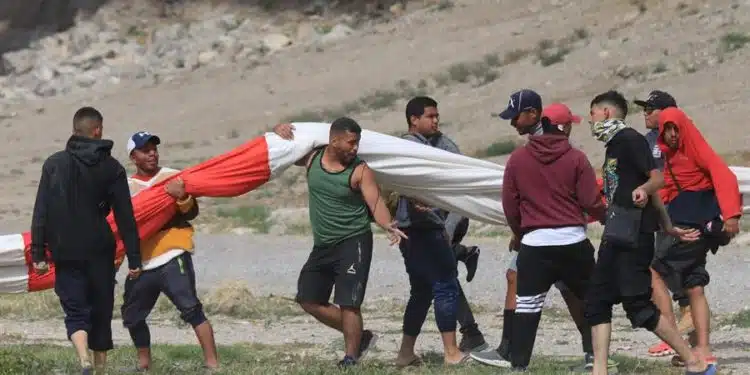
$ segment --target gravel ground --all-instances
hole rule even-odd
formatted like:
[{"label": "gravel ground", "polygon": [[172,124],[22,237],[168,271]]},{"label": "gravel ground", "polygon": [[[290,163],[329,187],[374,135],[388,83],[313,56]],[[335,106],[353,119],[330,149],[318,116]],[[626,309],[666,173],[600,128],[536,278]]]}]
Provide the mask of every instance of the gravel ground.
[{"label": "gravel ground", "polygon": [[[294,296],[299,270],[306,260],[312,244],[310,237],[276,237],[257,235],[199,235],[195,238],[197,247],[195,259],[197,279],[200,287],[205,288],[223,280],[246,280],[255,293]],[[711,275],[711,282],[707,292],[713,309],[717,314],[729,313],[748,307],[746,287],[750,254],[740,247],[722,248],[718,255],[709,257],[708,268]],[[511,255],[507,250],[507,239],[499,238],[467,239],[466,244],[477,244],[482,250],[478,271],[474,280],[463,286],[473,303],[494,308],[502,306],[505,293],[505,274]],[[384,237],[375,240],[375,247],[367,294],[368,299],[383,297],[405,299],[409,293],[405,287],[408,283],[400,253],[397,248],[389,248]],[[558,292],[553,292],[549,304],[560,307],[565,306]],[[463,281],[465,270],[462,263],[459,267]]]},{"label": "gravel ground", "polygon": [[[291,297],[295,294],[297,275],[308,254],[311,240],[304,237],[275,237],[259,235],[197,235],[196,271],[199,287],[206,289],[222,281],[245,280],[256,295],[272,294]],[[389,248],[384,238],[378,238],[368,288],[365,318],[367,327],[382,334],[374,358],[393,359],[400,339],[400,307],[408,292],[408,285],[399,251]],[[250,321],[213,317],[218,343],[229,344],[249,341],[269,344],[314,343],[314,349],[306,350],[307,354],[335,358],[339,356],[342,343],[340,335],[322,326],[306,315],[277,320]],[[496,345],[502,333],[502,306],[505,289],[504,274],[511,255],[506,251],[506,239],[484,239],[471,242],[482,246],[479,270],[474,281],[464,285],[471,303],[481,306],[477,319],[490,344]],[[710,259],[709,270],[713,278],[708,292],[713,311],[719,317],[743,309],[748,300],[745,287],[747,256],[741,247],[729,247]],[[580,340],[573,324],[564,311],[559,292],[551,292],[537,338],[535,353],[553,355],[581,355]],[[748,373],[750,330],[721,324],[717,318],[711,340],[723,368],[737,374]],[[0,320],[0,334],[17,341],[30,342],[38,341],[63,343],[65,339],[62,321],[39,321],[33,322]],[[612,348],[614,352],[645,358],[646,348],[656,340],[649,332],[631,329],[621,309],[616,307]],[[155,319],[152,324],[152,336],[155,342],[172,343],[195,343],[191,330],[172,321]],[[428,321],[419,345],[422,351],[439,350],[441,346],[434,322]],[[115,341],[122,345],[129,345],[128,335],[118,320],[113,323]]]}]

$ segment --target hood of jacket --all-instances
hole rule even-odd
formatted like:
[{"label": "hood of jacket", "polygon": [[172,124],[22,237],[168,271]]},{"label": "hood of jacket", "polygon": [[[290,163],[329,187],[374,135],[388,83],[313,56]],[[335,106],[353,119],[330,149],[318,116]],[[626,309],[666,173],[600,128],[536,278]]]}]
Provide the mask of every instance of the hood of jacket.
[{"label": "hood of jacket", "polygon": [[68,139],[66,146],[66,151],[72,155],[76,159],[88,166],[96,165],[110,156],[113,145],[113,141],[109,140],[99,140],[73,135]]},{"label": "hood of jacket", "polygon": [[[686,149],[692,149],[693,143],[697,142],[700,143],[704,140],[702,135],[692,121],[681,109],[674,107],[670,107],[661,111],[658,121],[659,125],[657,143],[662,152],[668,155],[672,155],[678,151],[687,152]],[[665,142],[664,137],[665,125],[668,123],[674,123],[679,134],[677,149],[670,148]]]},{"label": "hood of jacket", "polygon": [[562,134],[544,134],[546,135],[530,136],[526,148],[535,159],[544,164],[549,164],[555,161],[572,149],[572,147],[567,136]]}]

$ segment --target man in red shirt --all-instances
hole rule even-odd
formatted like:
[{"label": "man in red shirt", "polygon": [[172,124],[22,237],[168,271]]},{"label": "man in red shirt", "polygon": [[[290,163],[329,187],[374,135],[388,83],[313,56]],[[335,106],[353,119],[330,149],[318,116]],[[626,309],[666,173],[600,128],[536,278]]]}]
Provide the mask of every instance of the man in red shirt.
[{"label": "man in red shirt", "polygon": [[[657,141],[665,160],[664,174],[665,186],[659,191],[674,224],[682,227],[701,230],[701,239],[690,243],[671,241],[664,244],[665,251],[657,254],[652,266],[656,273],[654,277],[654,300],[660,310],[671,313],[672,305],[663,281],[671,277],[672,284],[685,289],[689,300],[696,334],[694,352],[708,363],[716,363],[716,358],[712,355],[709,343],[710,315],[708,303],[703,290],[711,279],[705,267],[708,252],[716,252],[720,246],[726,245],[739,230],[739,221],[742,211],[741,197],[736,177],[723,160],[717,155],[683,111],[677,108],[666,108],[659,116],[659,136]],[[681,365],[683,361],[678,355],[671,361],[676,365]]]}]

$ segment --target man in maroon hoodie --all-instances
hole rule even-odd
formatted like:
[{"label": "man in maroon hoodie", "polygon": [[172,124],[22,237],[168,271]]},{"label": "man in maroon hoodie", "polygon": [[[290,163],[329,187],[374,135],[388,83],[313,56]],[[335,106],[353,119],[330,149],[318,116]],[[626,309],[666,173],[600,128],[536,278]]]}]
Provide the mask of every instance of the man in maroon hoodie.
[{"label": "man in maroon hoodie", "polygon": [[561,281],[579,298],[583,299],[595,263],[593,246],[586,236],[586,213],[598,220],[603,219],[605,211],[597,185],[594,169],[583,152],[571,146],[564,126],[553,124],[544,116],[540,124],[543,134],[530,136],[527,144],[513,152],[505,167],[502,195],[503,208],[509,225],[516,237],[522,239],[517,261],[518,273],[517,305],[513,322],[511,353],[511,364],[514,369],[522,370],[528,366],[533,349],[536,333],[547,293],[554,283]]}]

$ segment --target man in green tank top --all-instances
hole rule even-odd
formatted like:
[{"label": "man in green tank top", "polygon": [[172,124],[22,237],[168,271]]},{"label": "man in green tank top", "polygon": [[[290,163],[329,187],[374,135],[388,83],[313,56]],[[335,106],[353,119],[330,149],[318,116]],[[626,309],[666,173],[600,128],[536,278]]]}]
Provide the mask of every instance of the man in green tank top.
[{"label": "man in green tank top", "polygon": [[[373,172],[357,155],[362,129],[354,120],[344,117],[335,120],[330,126],[329,145],[321,149],[314,150],[298,161],[295,165],[306,166],[309,196],[309,213],[314,241],[313,249],[299,276],[296,300],[305,311],[326,325],[343,333],[347,353],[338,366],[354,366],[374,344],[376,337],[370,330],[364,330],[360,308],[363,301],[367,284],[373,249],[372,219],[387,232],[392,245],[407,237],[395,225],[378,186]],[[278,124],[273,131],[284,139],[292,139],[294,127],[289,124]],[[333,304],[328,303],[334,285],[335,289]]]}]

